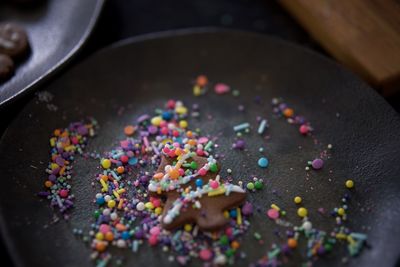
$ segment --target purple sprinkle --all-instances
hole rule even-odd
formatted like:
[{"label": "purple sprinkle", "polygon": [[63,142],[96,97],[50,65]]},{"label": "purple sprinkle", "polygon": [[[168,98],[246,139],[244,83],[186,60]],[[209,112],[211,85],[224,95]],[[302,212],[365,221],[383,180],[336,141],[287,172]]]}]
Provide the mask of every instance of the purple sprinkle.
[{"label": "purple sprinkle", "polygon": [[252,215],[253,211],[253,205],[249,202],[247,202],[243,205],[242,210],[242,214],[246,216],[248,216]]},{"label": "purple sprinkle", "polygon": [[312,166],[314,170],[315,169],[317,170],[322,168],[324,164],[324,161],[321,159],[317,158],[318,159],[314,159],[312,162]]},{"label": "purple sprinkle", "polygon": [[151,118],[150,117],[148,114],[143,114],[145,115],[141,115],[138,119],[137,117],[137,122],[140,123],[141,123]]}]

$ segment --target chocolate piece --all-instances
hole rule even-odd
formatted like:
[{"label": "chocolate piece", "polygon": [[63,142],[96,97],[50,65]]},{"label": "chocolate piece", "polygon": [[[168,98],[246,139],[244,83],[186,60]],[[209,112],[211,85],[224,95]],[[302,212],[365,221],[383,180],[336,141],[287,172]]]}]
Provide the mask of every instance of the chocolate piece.
[{"label": "chocolate piece", "polygon": [[13,23],[0,23],[0,53],[8,55],[14,59],[19,58],[23,56],[28,52],[29,48],[28,38],[25,30],[21,27]]},{"label": "chocolate piece", "polygon": [[[179,215],[173,218],[171,222],[166,222],[165,218],[170,210],[174,207],[174,202],[181,198],[181,192],[187,189],[196,191],[195,177],[185,184],[181,184],[180,189],[168,191],[156,192],[149,190],[149,194],[152,196],[157,197],[165,196],[167,198],[163,210],[161,221],[163,228],[170,230],[182,226],[187,223],[196,223],[201,230],[208,231],[217,230],[226,225],[230,220],[223,215],[224,211],[238,206],[245,201],[246,195],[244,190],[237,186],[225,184],[235,189],[226,194],[224,192],[211,196],[207,193],[196,199],[200,204],[200,208],[195,208],[192,200],[182,205]],[[157,172],[164,172],[166,166],[172,164],[172,162],[176,160],[162,155],[162,160]],[[191,159],[188,159],[187,162],[195,161],[200,169],[208,162],[207,158],[195,156]],[[206,175],[200,177],[206,185],[211,179],[215,179],[220,169],[218,165],[218,171],[214,173],[209,170]],[[223,185],[223,181],[221,179],[219,184]],[[225,185],[221,188],[225,190]],[[218,191],[215,189],[214,193]]]},{"label": "chocolate piece", "polygon": [[9,56],[4,54],[0,54],[0,81],[3,81],[11,77],[14,72],[14,63],[13,61]]}]

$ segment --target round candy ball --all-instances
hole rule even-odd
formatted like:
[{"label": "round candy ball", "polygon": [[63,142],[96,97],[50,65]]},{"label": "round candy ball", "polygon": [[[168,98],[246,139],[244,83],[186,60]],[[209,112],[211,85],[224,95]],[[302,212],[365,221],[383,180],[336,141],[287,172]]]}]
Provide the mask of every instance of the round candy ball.
[{"label": "round candy ball", "polygon": [[195,183],[197,187],[202,187],[203,185],[203,180],[199,178],[200,179],[196,179]]},{"label": "round candy ball", "polygon": [[300,207],[297,211],[298,216],[301,217],[306,217],[308,213],[307,209],[303,207]]},{"label": "round candy ball", "polygon": [[354,182],[352,180],[348,180],[345,182],[345,186],[350,189],[351,188],[355,187],[354,186]]},{"label": "round candy ball", "polygon": [[269,162],[267,158],[263,157],[261,157],[258,161],[258,163],[259,167],[264,168],[268,167]]},{"label": "round candy ball", "polygon": [[317,170],[322,168],[324,164],[324,161],[321,159],[317,158],[318,159],[314,159],[312,162],[312,166],[314,170],[315,169]]}]

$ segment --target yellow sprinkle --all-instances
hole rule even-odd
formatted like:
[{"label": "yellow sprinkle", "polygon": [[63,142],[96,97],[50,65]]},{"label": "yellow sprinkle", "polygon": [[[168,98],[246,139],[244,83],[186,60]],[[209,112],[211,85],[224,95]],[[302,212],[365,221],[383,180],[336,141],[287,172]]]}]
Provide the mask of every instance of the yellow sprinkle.
[{"label": "yellow sprinkle", "polygon": [[145,206],[146,208],[151,210],[155,208],[154,207],[153,203],[149,202],[148,202],[144,204],[146,205]]},{"label": "yellow sprinkle", "polygon": [[162,212],[162,208],[161,207],[157,207],[155,210],[155,214],[158,215],[160,215]]},{"label": "yellow sprinkle", "polygon": [[155,126],[159,126],[161,124],[162,118],[161,116],[155,116],[157,117],[153,117],[151,120],[151,123]]},{"label": "yellow sprinkle", "polygon": [[104,192],[108,191],[108,186],[104,180],[102,179],[100,179],[100,182],[102,186],[102,191]]},{"label": "yellow sprinkle", "polygon": [[193,87],[193,92],[194,96],[199,96],[201,95],[201,91],[202,91],[200,86],[196,85]]},{"label": "yellow sprinkle", "polygon": [[190,224],[186,224],[184,225],[184,229],[186,232],[190,232],[192,229],[192,225]]},{"label": "yellow sprinkle", "polygon": [[67,146],[64,148],[65,151],[70,152],[71,151],[75,151],[75,146],[71,145]]},{"label": "yellow sprinkle", "polygon": [[96,239],[101,241],[102,240],[104,239],[104,234],[100,232],[98,232],[95,237],[96,237]]},{"label": "yellow sprinkle", "polygon": [[240,225],[242,224],[242,220],[241,209],[239,208],[237,208],[237,224]]},{"label": "yellow sprinkle", "polygon": [[300,204],[302,202],[302,198],[300,196],[296,196],[294,199],[294,201],[296,204]]},{"label": "yellow sprinkle", "polygon": [[123,188],[118,190],[117,191],[118,194],[122,194],[126,192],[127,191]]},{"label": "yellow sprinkle", "polygon": [[58,167],[59,169],[59,165],[55,163],[51,163],[50,168],[53,170],[57,169]]},{"label": "yellow sprinkle", "polygon": [[116,204],[115,200],[110,200],[110,202],[109,200],[107,204],[109,208],[114,208]]},{"label": "yellow sprinkle", "polygon": [[280,211],[280,208],[275,204],[271,204],[271,208],[276,209],[274,210]]},{"label": "yellow sprinkle", "polygon": [[212,197],[213,196],[217,196],[225,193],[226,191],[225,187],[221,187],[220,185],[220,187],[216,189],[209,192],[208,195],[208,196]]},{"label": "yellow sprinkle", "polygon": [[300,207],[297,211],[298,216],[301,217],[306,217],[308,213],[307,209],[303,207]]},{"label": "yellow sprinkle", "polygon": [[165,145],[167,143],[172,143],[174,142],[170,139],[166,139],[162,141],[162,144]]},{"label": "yellow sprinkle", "polygon": [[339,208],[338,210],[338,214],[341,216],[342,216],[346,213],[345,212],[344,208]]},{"label": "yellow sprinkle", "polygon": [[118,209],[122,209],[123,201],[124,203],[123,199],[120,199],[119,202],[117,209],[118,207]]},{"label": "yellow sprinkle", "polygon": [[338,233],[337,235],[336,233],[336,238],[339,239],[347,239],[347,235],[346,235],[342,233]]},{"label": "yellow sprinkle", "polygon": [[187,128],[188,126],[188,122],[185,120],[181,120],[179,123],[179,127],[183,128]]},{"label": "yellow sprinkle", "polygon": [[115,191],[114,189],[113,194],[117,199],[118,201],[120,199],[120,195],[116,192],[118,191]]},{"label": "yellow sprinkle", "polygon": [[102,167],[105,169],[109,169],[111,166],[111,161],[108,159],[102,159],[101,162]]},{"label": "yellow sprinkle", "polygon": [[225,218],[229,218],[230,216],[229,212],[226,210],[223,212],[223,214]]},{"label": "yellow sprinkle", "polygon": [[179,106],[175,108],[175,112],[176,112],[180,115],[186,114],[187,112],[187,108],[183,106]]},{"label": "yellow sprinkle", "polygon": [[352,243],[352,245],[356,243],[354,239],[353,239],[351,235],[349,235],[347,236],[347,240],[351,245]]},{"label": "yellow sprinkle", "polygon": [[56,143],[56,138],[54,137],[50,139],[50,143],[51,147],[54,147]]},{"label": "yellow sprinkle", "polygon": [[355,187],[354,186],[354,181],[350,180],[348,180],[345,182],[345,186],[350,189],[351,188]]}]

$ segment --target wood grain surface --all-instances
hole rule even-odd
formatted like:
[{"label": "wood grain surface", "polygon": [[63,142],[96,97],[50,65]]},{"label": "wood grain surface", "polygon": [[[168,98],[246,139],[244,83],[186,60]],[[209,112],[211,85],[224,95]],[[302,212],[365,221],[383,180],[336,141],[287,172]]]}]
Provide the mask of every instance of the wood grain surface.
[{"label": "wood grain surface", "polygon": [[344,1],[322,0],[280,0],[280,2],[321,45],[338,60],[365,79],[373,86],[387,95],[400,90],[400,0],[348,0]]}]

